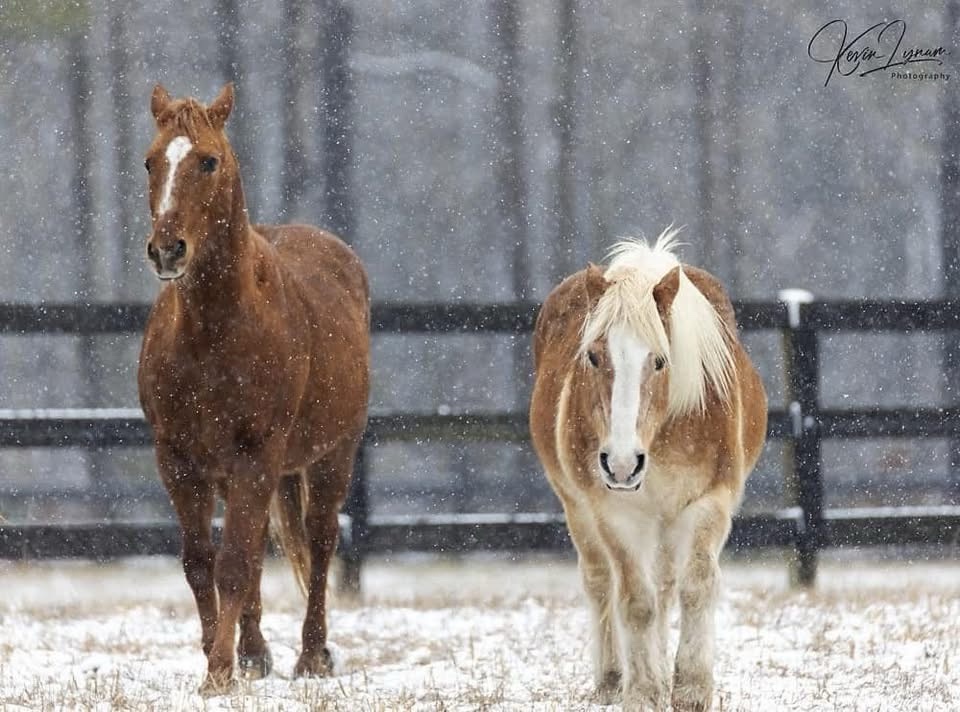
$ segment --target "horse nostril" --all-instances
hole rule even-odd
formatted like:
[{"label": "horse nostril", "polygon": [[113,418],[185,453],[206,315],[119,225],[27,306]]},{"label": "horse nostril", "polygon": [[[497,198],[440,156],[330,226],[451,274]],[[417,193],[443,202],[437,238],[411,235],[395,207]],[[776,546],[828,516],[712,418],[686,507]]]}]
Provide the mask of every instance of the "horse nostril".
[{"label": "horse nostril", "polygon": [[174,249],[174,258],[180,258],[184,256],[187,249],[187,245],[185,241],[181,239],[176,242]]},{"label": "horse nostril", "polygon": [[608,458],[608,452],[600,452],[599,458],[602,469],[608,474],[612,475],[609,467]]},{"label": "horse nostril", "polygon": [[643,470],[645,462],[645,453],[637,453],[637,464],[633,474],[635,474]]},{"label": "horse nostril", "polygon": [[159,258],[158,250],[154,246],[152,242],[148,242],[147,247],[147,254],[150,259],[155,260]]}]

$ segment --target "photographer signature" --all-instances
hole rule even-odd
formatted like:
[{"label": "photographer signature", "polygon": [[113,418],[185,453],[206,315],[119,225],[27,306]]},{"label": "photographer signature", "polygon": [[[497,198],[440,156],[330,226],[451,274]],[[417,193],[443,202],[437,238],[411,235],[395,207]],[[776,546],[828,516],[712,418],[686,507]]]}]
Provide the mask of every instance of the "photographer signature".
[{"label": "photographer signature", "polygon": [[875,24],[848,41],[848,27],[846,21],[837,19],[827,23],[814,34],[808,45],[808,56],[816,62],[830,65],[824,85],[828,85],[835,72],[845,77],[857,73],[862,77],[876,72],[917,63],[928,63],[943,64],[942,57],[950,53],[942,47],[916,47],[900,50],[906,31],[906,22],[901,20]]}]

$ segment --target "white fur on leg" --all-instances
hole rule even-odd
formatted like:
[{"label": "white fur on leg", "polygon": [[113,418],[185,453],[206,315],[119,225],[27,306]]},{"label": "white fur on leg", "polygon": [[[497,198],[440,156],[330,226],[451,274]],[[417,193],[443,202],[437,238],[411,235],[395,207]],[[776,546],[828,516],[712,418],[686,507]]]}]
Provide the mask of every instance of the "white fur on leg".
[{"label": "white fur on leg", "polygon": [[598,701],[602,704],[613,704],[620,695],[621,676],[619,658],[616,651],[609,606],[591,599],[589,605],[592,625],[592,639],[594,670],[594,679]]},{"label": "white fur on leg", "polygon": [[718,555],[729,526],[729,515],[720,502],[707,498],[693,504],[681,515],[675,528],[680,588],[681,628],[673,679],[672,701],[675,710],[703,712],[711,708],[714,688],[713,670],[715,641],[715,608],[719,596],[720,578]]},{"label": "white fur on leg", "polygon": [[613,595],[610,566],[607,553],[594,526],[585,524],[591,520],[589,515],[569,507],[567,517],[571,532],[578,549],[581,580],[589,606],[591,622],[594,674],[597,696],[605,704],[613,703],[619,695],[621,676],[619,658],[616,651],[610,611]]},{"label": "white fur on leg", "polygon": [[614,586],[613,617],[615,634],[618,640],[623,676],[623,710],[663,710],[667,702],[668,678],[665,643],[662,639],[656,581],[659,526],[656,518],[638,517],[635,510],[612,510],[604,522],[611,527],[605,534],[609,542],[616,540],[610,549],[617,552],[611,558]]},{"label": "white fur on leg", "polygon": [[719,568],[715,561],[710,561],[707,565],[714,571],[701,579],[686,583],[681,594],[681,628],[673,684],[673,706],[676,711],[694,710],[700,712],[710,709],[714,688],[713,673],[715,638],[715,611],[719,586]]}]

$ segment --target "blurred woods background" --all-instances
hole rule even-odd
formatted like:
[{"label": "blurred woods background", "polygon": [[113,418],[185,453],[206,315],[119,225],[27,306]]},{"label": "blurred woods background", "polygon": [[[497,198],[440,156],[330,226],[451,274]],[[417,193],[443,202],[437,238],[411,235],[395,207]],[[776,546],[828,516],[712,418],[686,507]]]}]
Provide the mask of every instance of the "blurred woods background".
[{"label": "blurred woods background", "polygon": [[[763,7],[705,1],[561,0],[442,2],[435,0],[286,0],[276,3],[217,0],[160,4],[117,0],[2,0],[0,15],[0,302],[150,302],[159,288],[142,257],[149,223],[142,156],[153,134],[148,98],[154,83],[209,101],[226,80],[236,81],[238,103],[227,129],[240,159],[251,216],[259,222],[306,221],[340,232],[367,263],[375,301],[480,303],[542,300],[560,278],[597,260],[619,236],[653,236],[670,223],[685,225],[683,259],[716,272],[738,299],[772,301],[783,287],[806,287],[818,298],[934,299],[958,292],[957,264],[943,256],[956,247],[956,225],[943,217],[955,195],[941,192],[948,143],[957,148],[956,82],[893,81],[886,73],[824,81],[827,68],[806,57],[809,38],[837,12],[814,0]],[[381,335],[374,338],[372,412],[494,412],[526,409],[532,369],[527,339],[485,335]],[[382,444],[371,451],[373,509],[386,512],[556,510],[557,506],[527,446],[443,444]],[[14,519],[154,516],[167,511],[149,451],[0,451],[0,509]],[[81,337],[0,336],[0,408],[135,407],[139,336]],[[944,336],[850,335],[824,336],[822,390],[828,407],[956,404],[956,388],[943,373]],[[950,444],[945,441],[828,441],[823,453],[829,505],[949,502]],[[952,8],[911,8],[906,18],[910,41],[960,49]],[[779,445],[773,442],[748,487],[747,508],[777,506],[783,497]],[[753,332],[746,342],[760,364],[774,407],[784,399],[778,335]],[[93,478],[109,481],[119,497],[105,509],[33,496],[46,487],[85,490]],[[872,2],[845,15],[852,31],[899,15]],[[124,496],[147,487],[157,496]]]}]

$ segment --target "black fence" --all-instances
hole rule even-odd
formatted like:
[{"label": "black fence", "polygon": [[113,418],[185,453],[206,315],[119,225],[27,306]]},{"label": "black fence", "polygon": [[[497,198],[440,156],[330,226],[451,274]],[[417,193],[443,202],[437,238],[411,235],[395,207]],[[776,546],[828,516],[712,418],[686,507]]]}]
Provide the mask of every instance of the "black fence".
[{"label": "black fence", "polygon": [[[795,579],[802,584],[814,582],[818,552],[827,547],[926,544],[956,545],[960,539],[960,506],[825,509],[820,445],[825,438],[907,437],[960,439],[960,407],[832,410],[820,408],[818,335],[823,332],[857,331],[868,332],[960,331],[960,302],[805,302],[799,293],[794,300],[773,303],[743,302],[735,305],[741,330],[775,330],[781,334],[785,358],[786,404],[769,412],[768,437],[787,441],[788,451],[784,474],[792,505],[784,509],[735,518],[728,546],[737,549],[760,547],[792,548],[796,553]],[[346,563],[345,585],[358,587],[361,564],[369,554],[414,551],[451,553],[484,550],[559,550],[570,546],[562,516],[554,513],[388,516],[369,512],[364,451],[377,443],[389,441],[527,441],[529,436],[525,412],[475,415],[418,415],[398,413],[372,416],[358,462],[342,528],[341,554]],[[49,524],[0,523],[0,559],[71,557],[110,558],[132,555],[173,554],[179,551],[179,532],[174,522]],[[151,446],[150,432],[138,409],[105,410],[0,410],[0,448],[70,447],[109,448]],[[527,333],[533,330],[537,305],[444,305],[378,304],[373,308],[373,333]],[[0,335],[57,334],[89,335],[140,331],[146,320],[148,305],[0,305]]]}]

